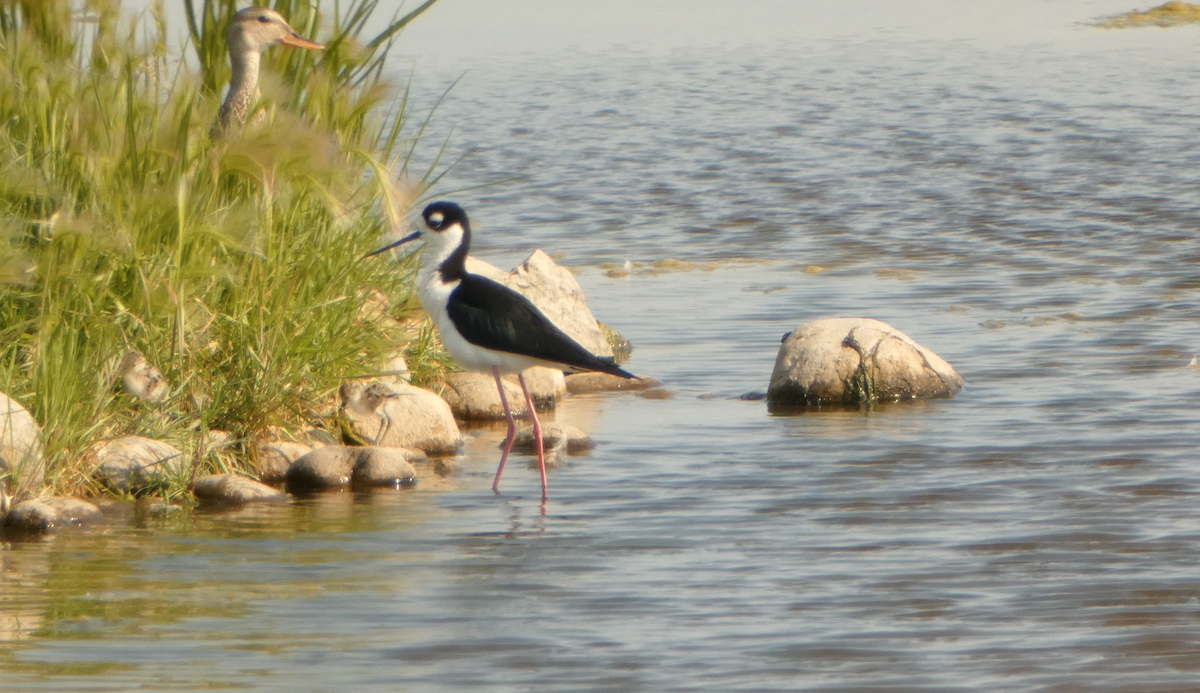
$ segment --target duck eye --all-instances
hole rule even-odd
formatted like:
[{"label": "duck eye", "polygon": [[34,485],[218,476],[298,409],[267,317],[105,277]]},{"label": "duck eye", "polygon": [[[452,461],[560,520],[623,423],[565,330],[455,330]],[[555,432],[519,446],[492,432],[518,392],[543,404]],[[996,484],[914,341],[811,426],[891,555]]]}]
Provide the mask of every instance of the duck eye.
[{"label": "duck eye", "polygon": [[268,16],[264,15],[262,15],[258,17],[258,21],[262,23],[269,23],[273,20]]}]

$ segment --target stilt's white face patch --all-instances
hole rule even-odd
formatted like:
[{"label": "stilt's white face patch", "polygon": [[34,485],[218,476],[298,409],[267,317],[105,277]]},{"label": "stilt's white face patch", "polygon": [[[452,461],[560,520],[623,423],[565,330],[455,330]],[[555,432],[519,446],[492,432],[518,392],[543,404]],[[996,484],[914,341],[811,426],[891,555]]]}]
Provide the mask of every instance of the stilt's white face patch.
[{"label": "stilt's white face patch", "polygon": [[436,227],[441,225],[444,219],[444,215],[440,212],[435,212],[430,215],[428,220],[431,226]]}]

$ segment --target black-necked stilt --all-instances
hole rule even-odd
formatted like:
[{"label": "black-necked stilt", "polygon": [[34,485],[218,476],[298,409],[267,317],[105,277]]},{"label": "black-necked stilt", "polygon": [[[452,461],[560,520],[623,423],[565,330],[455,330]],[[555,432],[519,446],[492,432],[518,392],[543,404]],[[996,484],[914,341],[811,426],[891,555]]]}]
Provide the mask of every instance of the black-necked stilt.
[{"label": "black-necked stilt", "polygon": [[493,483],[493,491],[498,493],[498,484],[515,437],[515,422],[501,382],[501,374],[516,373],[532,420],[544,501],[548,496],[542,429],[521,371],[534,366],[546,366],[574,372],[597,371],[627,378],[637,378],[607,359],[596,356],[558,328],[523,295],[489,278],[465,271],[465,262],[469,251],[470,233],[467,215],[461,207],[451,202],[433,202],[421,213],[429,232],[418,231],[370,254],[375,255],[407,242],[424,237],[426,241],[417,281],[418,296],[425,310],[438,326],[445,348],[464,369],[486,372],[490,369],[495,379],[508,425],[502,456]]}]

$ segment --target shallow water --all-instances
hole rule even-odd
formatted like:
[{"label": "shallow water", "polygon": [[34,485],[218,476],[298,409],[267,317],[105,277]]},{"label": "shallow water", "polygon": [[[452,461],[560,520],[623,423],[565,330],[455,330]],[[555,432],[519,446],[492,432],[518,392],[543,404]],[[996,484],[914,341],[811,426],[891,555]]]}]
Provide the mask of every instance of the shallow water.
[{"label": "shallow water", "polygon": [[[671,399],[608,395],[568,399],[555,415],[588,428],[600,447],[552,471],[548,512],[539,514],[537,474],[516,457],[496,498],[488,488],[502,429],[475,429],[460,475],[444,479],[426,472],[415,490],[321,496],[285,506],[171,517],[118,513],[103,532],[63,532],[48,541],[0,545],[0,691],[215,690],[579,690],[583,691],[954,690],[1154,691],[1195,689],[1200,678],[1200,474],[1195,466],[1200,215],[1195,191],[1200,187],[1200,75],[1190,68],[1196,34],[1072,31],[1060,43],[1001,45],[891,38],[808,41],[786,48],[515,58],[472,69],[437,119],[479,149],[440,186],[445,191],[522,175],[518,182],[451,195],[473,213],[479,256],[507,267],[542,246],[577,267],[594,312],[636,344],[629,368],[664,379]],[[731,399],[765,387],[781,335],[807,320],[846,314],[889,321],[957,366],[970,385],[954,400],[773,417],[762,402]],[[713,271],[650,272],[608,279],[598,263],[665,259],[725,263]]]}]

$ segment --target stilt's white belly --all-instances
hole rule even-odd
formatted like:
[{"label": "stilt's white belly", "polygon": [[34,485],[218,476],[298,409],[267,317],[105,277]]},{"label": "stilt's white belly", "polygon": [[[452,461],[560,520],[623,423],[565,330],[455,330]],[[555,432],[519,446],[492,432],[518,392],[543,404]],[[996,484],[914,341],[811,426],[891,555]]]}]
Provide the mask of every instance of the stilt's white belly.
[{"label": "stilt's white belly", "polygon": [[460,282],[443,283],[437,269],[427,270],[423,267],[418,275],[417,284],[418,296],[424,308],[436,325],[445,348],[463,369],[477,371],[490,371],[494,365],[503,373],[516,373],[534,366],[562,367],[556,364],[530,357],[487,349],[470,343],[459,334],[447,313],[446,308],[450,295]]}]

